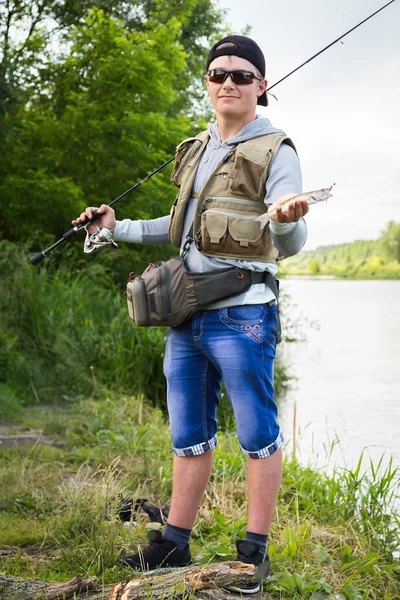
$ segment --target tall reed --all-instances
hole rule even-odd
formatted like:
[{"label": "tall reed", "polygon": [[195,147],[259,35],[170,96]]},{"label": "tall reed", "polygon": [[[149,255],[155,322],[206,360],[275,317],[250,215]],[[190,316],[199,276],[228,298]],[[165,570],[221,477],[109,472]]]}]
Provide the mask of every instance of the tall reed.
[{"label": "tall reed", "polygon": [[0,274],[2,284],[0,295],[0,387],[3,397],[12,394],[29,402],[52,402],[56,400],[67,400],[90,394],[93,388],[93,371],[99,384],[134,393],[143,393],[156,403],[163,403],[164,383],[162,368],[165,328],[137,328],[130,323],[123,301],[123,291],[118,289],[104,267],[97,264],[89,264],[77,274],[71,275],[64,267],[52,274],[44,267],[33,269],[24,254],[15,245],[2,241],[0,245]]}]

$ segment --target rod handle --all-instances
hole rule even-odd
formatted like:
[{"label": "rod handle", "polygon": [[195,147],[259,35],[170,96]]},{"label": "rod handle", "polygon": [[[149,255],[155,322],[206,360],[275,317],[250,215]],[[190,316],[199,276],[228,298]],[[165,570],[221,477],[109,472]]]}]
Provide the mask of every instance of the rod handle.
[{"label": "rod handle", "polygon": [[43,252],[39,252],[30,258],[30,263],[33,265],[35,265],[41,262],[45,258],[45,254]]},{"label": "rod handle", "polygon": [[72,228],[63,234],[62,237],[65,241],[69,241],[71,238],[75,236],[78,231],[76,228]]},{"label": "rod handle", "polygon": [[97,211],[93,211],[91,219],[86,218],[84,222],[80,223],[79,226],[75,227],[72,228],[63,234],[62,237],[65,241],[68,241],[78,233],[83,227],[88,225],[94,222],[100,217],[102,216],[97,213]]},{"label": "rod handle", "polygon": [[78,226],[80,227],[85,226],[94,222],[100,217],[103,215],[97,213],[97,211],[93,211],[91,219],[86,218],[86,220]]}]

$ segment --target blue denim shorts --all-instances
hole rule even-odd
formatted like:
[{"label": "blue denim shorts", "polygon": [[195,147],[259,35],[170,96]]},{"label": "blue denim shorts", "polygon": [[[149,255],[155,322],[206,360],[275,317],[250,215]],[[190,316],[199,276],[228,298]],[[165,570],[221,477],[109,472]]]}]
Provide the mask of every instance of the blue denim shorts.
[{"label": "blue denim shorts", "polygon": [[221,385],[223,379],[234,411],[239,442],[242,452],[251,458],[264,458],[274,453],[284,443],[277,420],[277,408],[274,398],[273,369],[276,345],[275,305],[260,304],[237,306],[207,311],[198,311],[190,321],[168,331],[163,371],[167,380],[167,397],[172,439],[175,454],[179,456],[195,456],[215,448],[217,444],[216,436],[218,425],[216,416]]}]

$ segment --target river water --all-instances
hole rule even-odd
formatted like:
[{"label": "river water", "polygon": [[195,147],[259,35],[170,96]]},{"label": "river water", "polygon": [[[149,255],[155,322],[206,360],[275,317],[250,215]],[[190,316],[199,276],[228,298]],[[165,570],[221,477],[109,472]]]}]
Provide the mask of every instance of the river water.
[{"label": "river water", "polygon": [[287,305],[290,318],[303,324],[305,341],[283,344],[278,351],[279,356],[297,378],[285,395],[279,399],[280,421],[287,443],[286,452],[293,452],[293,438],[295,442],[297,459],[302,463],[322,467],[337,464],[353,467],[363,451],[366,459],[371,458],[375,464],[384,453],[384,463],[393,455],[394,464],[400,466],[400,281],[356,281],[329,279],[290,278],[281,280],[281,291],[290,295],[291,301]]}]

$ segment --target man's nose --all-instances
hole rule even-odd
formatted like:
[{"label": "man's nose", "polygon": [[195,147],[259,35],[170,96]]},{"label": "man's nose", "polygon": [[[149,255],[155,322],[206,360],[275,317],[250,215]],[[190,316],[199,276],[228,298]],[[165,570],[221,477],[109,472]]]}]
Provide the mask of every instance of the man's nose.
[{"label": "man's nose", "polygon": [[235,87],[235,84],[232,78],[231,74],[228,74],[228,75],[223,84],[223,87]]}]

